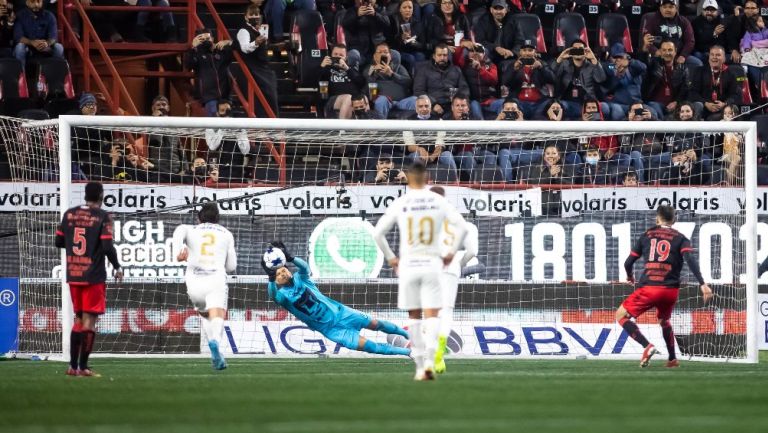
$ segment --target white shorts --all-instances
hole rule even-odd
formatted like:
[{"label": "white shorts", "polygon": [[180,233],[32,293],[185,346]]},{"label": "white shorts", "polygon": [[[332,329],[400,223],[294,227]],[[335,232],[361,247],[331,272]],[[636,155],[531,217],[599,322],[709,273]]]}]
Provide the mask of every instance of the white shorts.
[{"label": "white shorts", "polygon": [[228,291],[228,287],[225,280],[218,276],[209,276],[205,277],[197,276],[192,279],[187,279],[187,293],[197,312],[204,312],[214,308],[227,309]]},{"label": "white shorts", "polygon": [[399,269],[398,292],[398,308],[404,310],[429,309],[442,308],[442,302],[441,291],[439,278],[442,271],[440,267],[402,267]]},{"label": "white shorts", "polygon": [[459,279],[455,275],[444,272],[440,274],[440,281],[442,296],[442,308],[454,308],[455,306],[457,296]]}]

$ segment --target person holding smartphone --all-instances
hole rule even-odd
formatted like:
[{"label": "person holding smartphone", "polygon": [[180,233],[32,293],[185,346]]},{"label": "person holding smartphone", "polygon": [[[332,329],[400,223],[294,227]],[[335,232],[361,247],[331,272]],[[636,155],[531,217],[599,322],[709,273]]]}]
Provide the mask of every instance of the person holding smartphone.
[{"label": "person holding smartphone", "polygon": [[[378,6],[376,0],[355,0],[354,7],[342,11],[341,25],[343,29],[348,50],[348,63],[350,67],[361,70],[371,62],[376,44],[386,40],[386,35],[390,27],[390,18],[382,7]],[[399,53],[393,53],[397,63],[400,63]]]},{"label": "person holding smartphone", "polygon": [[[264,19],[258,6],[252,4],[247,7],[244,17],[245,25],[240,28],[237,33],[238,48],[241,52],[244,60],[255,80],[265,97],[275,117],[279,117],[277,79],[274,71],[269,65],[269,58],[267,52],[269,25],[264,24]],[[257,117],[270,117],[263,113],[258,113],[262,111],[261,104],[257,104]]]},{"label": "person holding smartphone", "polygon": [[387,43],[383,42],[378,44],[374,53],[372,64],[363,72],[368,83],[376,83],[378,95],[370,95],[375,110],[386,120],[392,107],[402,110],[410,111],[415,110],[415,105],[410,98],[413,80],[404,66],[395,63],[392,58],[391,51]]},{"label": "person holding smartphone", "polygon": [[678,0],[662,0],[658,11],[647,15],[644,20],[644,24],[641,29],[641,51],[655,55],[663,41],[674,41],[678,55],[675,62],[693,67],[699,67],[703,65],[702,61],[692,55],[695,47],[695,35],[689,20],[679,14],[678,5]]},{"label": "person holding smartphone", "polygon": [[221,99],[229,99],[231,88],[228,68],[232,61],[232,40],[222,40],[215,44],[212,32],[208,29],[198,29],[191,43],[191,47],[186,56],[185,63],[186,69],[194,71],[196,90],[204,106],[207,116],[212,117],[217,116],[217,102]]},{"label": "person holding smartphone", "polygon": [[[603,64],[607,79],[603,86],[603,93],[606,104],[609,108],[610,120],[618,121],[626,118],[626,113],[631,103],[642,98],[641,92],[644,76],[648,67],[643,63],[630,57],[623,44],[619,42],[614,44],[610,49],[608,61]],[[654,113],[658,117],[660,113]]]},{"label": "person holding smartphone", "polygon": [[[541,61],[534,41],[525,39],[519,51],[519,57],[513,63],[511,68],[507,68],[501,77],[500,85],[508,89],[510,95],[518,99],[520,107],[526,118],[531,119],[541,116],[544,108],[550,101],[548,87],[555,85],[555,77],[550,67]],[[498,98],[489,106],[494,113],[499,113],[505,98]]]},{"label": "person holding smartphone", "polygon": [[[588,47],[584,41],[577,40],[572,43],[570,48],[563,51],[551,65],[555,80],[555,97],[559,99],[566,112],[566,118],[570,120],[576,120],[580,118],[582,105],[586,99],[596,98],[598,86],[606,81],[607,77],[593,51]],[[609,110],[604,104],[601,109],[605,113]]]}]

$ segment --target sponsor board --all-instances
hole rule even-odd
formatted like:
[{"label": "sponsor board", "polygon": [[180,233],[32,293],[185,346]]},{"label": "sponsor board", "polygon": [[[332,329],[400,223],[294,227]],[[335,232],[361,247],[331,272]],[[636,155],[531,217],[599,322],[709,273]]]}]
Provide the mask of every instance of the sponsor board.
[{"label": "sponsor board", "polygon": [[[641,346],[631,340],[621,327],[615,324],[551,323],[518,323],[495,321],[480,321],[476,322],[456,322],[453,330],[461,346],[451,354],[455,357],[506,357],[525,358],[580,357],[595,358],[636,359],[642,351]],[[285,322],[281,323],[230,321],[225,324],[226,334],[225,353],[238,354],[293,356],[306,355],[351,356],[367,356],[360,352],[348,349],[323,337],[320,333],[310,330],[302,322]],[[651,341],[664,341],[659,326],[639,325],[642,331]],[[387,342],[385,334],[364,330],[360,334],[377,342]],[[207,341],[201,341],[201,353],[207,353]]]}]

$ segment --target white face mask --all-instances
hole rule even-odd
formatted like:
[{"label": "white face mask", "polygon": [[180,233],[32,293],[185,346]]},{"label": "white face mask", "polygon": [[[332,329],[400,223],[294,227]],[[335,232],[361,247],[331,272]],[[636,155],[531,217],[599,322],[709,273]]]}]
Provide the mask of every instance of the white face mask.
[{"label": "white face mask", "polygon": [[419,113],[417,113],[417,117],[421,120],[428,120],[430,118],[430,114],[423,115]]},{"label": "white face mask", "polygon": [[599,161],[599,157],[591,156],[586,156],[585,159],[586,163],[592,165],[596,165],[598,162]]}]

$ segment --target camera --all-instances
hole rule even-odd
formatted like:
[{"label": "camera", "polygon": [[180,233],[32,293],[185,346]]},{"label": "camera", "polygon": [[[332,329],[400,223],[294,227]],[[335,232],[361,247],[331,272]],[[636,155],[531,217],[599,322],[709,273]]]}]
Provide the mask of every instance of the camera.
[{"label": "camera", "polygon": [[520,61],[522,65],[526,66],[530,66],[534,64],[535,63],[535,59],[533,58],[521,58]]},{"label": "camera", "polygon": [[574,47],[569,50],[569,54],[573,56],[578,56],[585,55],[585,49],[582,47]]},{"label": "camera", "polygon": [[585,113],[586,120],[590,121],[594,120],[595,114],[596,113],[591,112],[589,113]]},{"label": "camera", "polygon": [[657,45],[661,43],[662,41],[662,37],[660,36],[654,36],[653,39],[653,43]]},{"label": "camera", "polygon": [[641,116],[643,115],[645,110],[642,108],[637,108],[633,110],[635,111],[634,112],[635,116]]},{"label": "camera", "polygon": [[518,112],[516,111],[504,111],[504,120],[517,120],[518,118]]},{"label": "camera", "polygon": [[380,58],[380,63],[385,64],[389,62],[389,57],[386,55],[382,55]]}]

